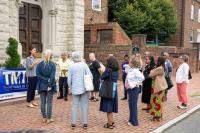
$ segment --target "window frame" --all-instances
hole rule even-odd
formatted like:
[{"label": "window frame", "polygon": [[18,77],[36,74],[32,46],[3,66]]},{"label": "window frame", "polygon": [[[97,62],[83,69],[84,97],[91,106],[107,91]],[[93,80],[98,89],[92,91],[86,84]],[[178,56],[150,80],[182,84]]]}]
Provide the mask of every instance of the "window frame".
[{"label": "window frame", "polygon": [[[113,29],[112,28],[110,29],[97,29],[97,37],[96,35],[97,39],[96,41],[97,43],[98,44],[106,43],[104,44],[109,43],[113,43]],[[111,34],[112,35],[109,37],[112,37],[107,40],[103,40],[105,39],[102,40],[102,36],[101,37],[102,32],[110,32]]]},{"label": "window frame", "polygon": [[[194,40],[194,31],[192,29],[189,31],[189,41],[190,43],[193,43]],[[192,40],[191,40],[191,37],[192,37]],[[193,35],[191,36],[191,35]]]},{"label": "window frame", "polygon": [[198,10],[198,23],[200,23],[200,7]]},{"label": "window frame", "polygon": [[103,6],[101,6],[102,2],[101,0],[97,0],[99,1],[99,9],[95,8],[94,4],[94,0],[92,0],[92,10],[98,11],[102,11],[101,7]]},{"label": "window frame", "polygon": [[190,13],[191,17],[190,15],[191,20],[194,20],[195,11],[195,7],[193,3],[191,6],[191,15]]}]

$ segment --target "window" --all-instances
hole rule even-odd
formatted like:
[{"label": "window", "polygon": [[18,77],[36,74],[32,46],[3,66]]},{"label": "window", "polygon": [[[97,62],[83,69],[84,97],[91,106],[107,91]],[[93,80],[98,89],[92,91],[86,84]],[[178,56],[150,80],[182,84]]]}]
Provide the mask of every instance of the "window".
[{"label": "window", "polygon": [[90,44],[91,36],[90,38],[91,32],[89,29],[88,31],[84,31],[84,44]]},{"label": "window", "polygon": [[198,21],[200,24],[200,9],[198,9]]},{"label": "window", "polygon": [[200,43],[200,29],[197,29],[197,43]]},{"label": "window", "polygon": [[191,19],[194,20],[194,5],[192,3],[191,8]]},{"label": "window", "polygon": [[92,9],[97,11],[101,11],[101,0],[92,0]]},{"label": "window", "polygon": [[108,29],[104,30],[98,30],[97,33],[97,43],[112,43],[112,29]]},{"label": "window", "polygon": [[189,38],[190,42],[193,42],[193,30],[190,30],[189,34]]}]

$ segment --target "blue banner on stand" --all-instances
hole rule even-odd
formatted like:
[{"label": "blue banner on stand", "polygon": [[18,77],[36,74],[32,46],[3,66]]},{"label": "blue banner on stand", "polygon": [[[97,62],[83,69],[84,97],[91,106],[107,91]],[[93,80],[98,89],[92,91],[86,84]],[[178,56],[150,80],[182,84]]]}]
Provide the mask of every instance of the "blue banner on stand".
[{"label": "blue banner on stand", "polygon": [[0,69],[0,100],[2,100],[14,98],[25,96],[26,96],[27,87],[26,70],[26,69],[22,68],[24,69]]}]

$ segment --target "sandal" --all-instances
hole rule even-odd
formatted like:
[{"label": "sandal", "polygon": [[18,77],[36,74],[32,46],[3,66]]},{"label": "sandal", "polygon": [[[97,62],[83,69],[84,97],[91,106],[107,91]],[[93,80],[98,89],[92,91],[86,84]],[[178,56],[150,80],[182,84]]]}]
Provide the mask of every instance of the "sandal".
[{"label": "sandal", "polygon": [[159,122],[161,121],[161,117],[156,117],[156,121]]},{"label": "sandal", "polygon": [[92,102],[96,102],[100,100],[98,98],[94,98],[92,101]]},{"label": "sandal", "polygon": [[154,117],[150,120],[153,121],[157,120],[156,119],[156,117]]},{"label": "sandal", "polygon": [[97,99],[96,97],[96,101],[99,101],[98,97]]},{"label": "sandal", "polygon": [[107,122],[106,125],[105,123],[103,127],[106,128],[113,129],[114,128],[113,124],[111,125],[110,126]]},{"label": "sandal", "polygon": [[89,100],[93,101],[94,99],[94,97],[90,97]]},{"label": "sandal", "polygon": [[115,127],[115,123],[113,121],[112,126]]}]

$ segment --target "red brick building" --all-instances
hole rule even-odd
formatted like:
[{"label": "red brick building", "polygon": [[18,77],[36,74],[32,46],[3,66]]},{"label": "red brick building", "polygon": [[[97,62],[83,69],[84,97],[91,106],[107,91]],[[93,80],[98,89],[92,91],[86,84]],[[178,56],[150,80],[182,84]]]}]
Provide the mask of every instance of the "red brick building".
[{"label": "red brick building", "polygon": [[85,0],[85,24],[92,24],[107,23],[108,21],[108,0]]},{"label": "red brick building", "polygon": [[131,40],[130,39],[123,30],[118,23],[109,23],[108,20],[108,0],[85,0],[85,25],[84,32],[85,30],[84,37],[84,43],[87,44],[100,44],[104,43],[115,44],[122,44],[124,45],[131,44]]},{"label": "red brick building", "polygon": [[177,10],[178,15],[179,27],[177,32],[174,36],[169,43],[169,45],[180,47],[192,47],[192,43],[195,42],[200,42],[200,0],[172,0]]}]

